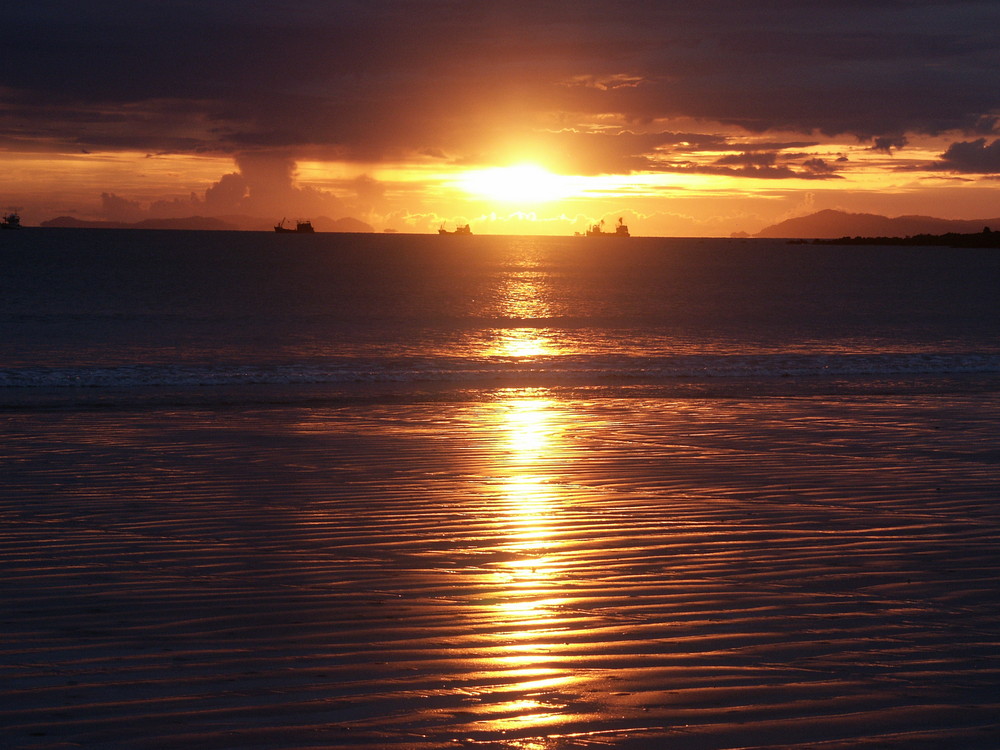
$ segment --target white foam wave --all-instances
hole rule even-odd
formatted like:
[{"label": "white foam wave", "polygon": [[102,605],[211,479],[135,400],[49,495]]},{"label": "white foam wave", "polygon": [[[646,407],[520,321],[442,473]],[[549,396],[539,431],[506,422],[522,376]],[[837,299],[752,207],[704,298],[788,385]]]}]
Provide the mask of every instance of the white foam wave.
[{"label": "white foam wave", "polygon": [[1000,374],[1000,355],[972,353],[833,355],[693,355],[674,357],[572,356],[531,359],[391,358],[345,359],[329,362],[245,366],[238,363],[209,364],[46,367],[25,367],[0,369],[0,388],[68,388],[195,387],[246,385],[285,385],[391,383],[441,383],[480,385],[496,381],[512,381],[545,384],[556,382],[601,383],[610,380],[674,381],[687,379],[896,377],[909,375],[952,376],[967,374]]}]

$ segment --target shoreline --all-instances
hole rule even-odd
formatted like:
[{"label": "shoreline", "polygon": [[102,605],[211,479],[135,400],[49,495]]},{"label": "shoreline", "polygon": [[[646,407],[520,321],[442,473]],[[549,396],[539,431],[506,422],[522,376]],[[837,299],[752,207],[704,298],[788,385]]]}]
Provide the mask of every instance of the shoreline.
[{"label": "shoreline", "polygon": [[1000,372],[956,373],[944,378],[939,374],[901,374],[878,377],[863,373],[852,377],[793,376],[677,378],[605,377],[593,382],[552,379],[498,378],[486,383],[433,382],[403,383],[398,382],[261,384],[204,386],[60,387],[0,387],[0,413],[39,410],[125,410],[134,408],[197,407],[241,408],[246,407],[313,407],[385,403],[404,404],[431,402],[454,403],[492,401],[520,391],[543,391],[564,399],[747,399],[835,397],[853,398],[899,396],[991,394],[1000,391]]},{"label": "shoreline", "polygon": [[819,245],[864,245],[909,246],[919,247],[938,246],[954,248],[1000,248],[1000,231],[995,232],[986,226],[982,232],[970,233],[951,232],[937,235],[925,233],[902,236],[844,236],[834,239],[818,238],[810,240],[790,240],[790,242]]}]

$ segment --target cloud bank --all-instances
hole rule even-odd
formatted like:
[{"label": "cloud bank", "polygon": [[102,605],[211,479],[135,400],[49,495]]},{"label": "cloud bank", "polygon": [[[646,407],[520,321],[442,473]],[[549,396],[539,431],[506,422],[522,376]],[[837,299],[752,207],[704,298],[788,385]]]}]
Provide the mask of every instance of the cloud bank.
[{"label": "cloud bank", "polygon": [[[341,217],[349,210],[344,201],[331,192],[297,184],[294,160],[289,155],[280,153],[246,153],[235,156],[237,171],[223,175],[206,189],[202,197],[192,192],[189,197],[154,201],[148,205],[108,192],[102,193],[100,215],[103,219],[119,222],[134,222],[146,219],[184,218],[196,215],[219,217],[272,218],[276,221],[278,217]],[[368,197],[379,194],[379,185],[369,178],[360,178],[357,182]]]},{"label": "cloud bank", "polygon": [[[805,0],[615,3],[605,0],[472,3],[444,0],[367,3],[345,0],[295,0],[271,8],[229,0],[201,3],[185,0],[74,3],[42,0],[6,10],[5,23],[18,32],[5,38],[0,96],[0,147],[12,150],[104,149],[245,155],[258,151],[365,163],[417,157],[449,163],[488,164],[535,148],[560,169],[585,174],[678,168],[689,155],[735,133],[800,133],[814,137],[848,135],[886,153],[906,147],[908,134],[994,135],[1000,110],[999,4],[940,0]],[[204,197],[218,205],[262,201],[266,184],[279,184],[278,174],[265,178],[248,162]],[[710,167],[735,176],[836,178],[833,168],[815,161],[793,165],[735,160]],[[960,172],[995,171],[994,143],[956,140],[938,166]],[[702,132],[668,132],[656,124],[674,119],[706,124]]]},{"label": "cloud bank", "polygon": [[1000,138],[987,145],[986,138],[980,138],[973,141],[954,142],[941,156],[939,169],[964,173],[1000,174]]}]

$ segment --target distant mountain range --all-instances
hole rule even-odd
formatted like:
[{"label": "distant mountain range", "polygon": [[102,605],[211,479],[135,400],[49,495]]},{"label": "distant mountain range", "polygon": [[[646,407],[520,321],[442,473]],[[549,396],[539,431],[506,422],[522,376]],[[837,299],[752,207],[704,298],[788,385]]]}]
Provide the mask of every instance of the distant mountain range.
[{"label": "distant mountain range", "polygon": [[767,227],[753,236],[761,238],[780,238],[829,239],[858,236],[871,237],[904,237],[920,234],[970,233],[981,232],[986,226],[1000,231],[1000,218],[969,220],[951,220],[917,215],[901,216],[892,218],[875,214],[853,213],[829,209],[809,215],[786,220]]},{"label": "distant mountain range", "polygon": [[117,229],[172,229],[195,230],[236,230],[240,227],[217,218],[196,216],[184,218],[170,219],[148,219],[133,223],[97,220],[88,220],[67,216],[61,216],[50,220],[41,222],[38,226],[54,228],[94,228]]},{"label": "distant mountain range", "polygon": [[[145,229],[200,230],[259,231],[272,231],[277,222],[248,216],[235,216],[213,217],[194,216],[182,218],[148,219],[136,222],[121,222],[88,220],[67,216],[63,216],[39,223],[41,227],[72,228]],[[317,232],[374,232],[374,228],[366,223],[350,217],[335,220],[325,216],[321,216],[311,222]]]}]

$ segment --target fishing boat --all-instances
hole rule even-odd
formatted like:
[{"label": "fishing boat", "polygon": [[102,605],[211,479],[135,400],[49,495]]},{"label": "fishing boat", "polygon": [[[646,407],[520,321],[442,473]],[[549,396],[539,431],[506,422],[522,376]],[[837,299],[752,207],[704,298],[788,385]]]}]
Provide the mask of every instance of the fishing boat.
[{"label": "fishing boat", "polygon": [[18,229],[22,228],[20,217],[16,209],[14,209],[4,215],[0,221],[0,229],[7,230]]},{"label": "fishing boat", "polygon": [[445,229],[443,224],[439,229],[438,232],[440,234],[459,234],[470,235],[472,234],[471,229],[469,224],[462,226],[458,226],[453,232]]},{"label": "fishing boat", "polygon": [[314,233],[315,231],[309,220],[297,220],[295,228],[284,227],[285,221],[284,217],[279,224],[274,226],[275,232],[282,233]]},{"label": "fishing boat", "polygon": [[620,217],[616,226],[614,232],[606,232],[603,230],[604,222],[603,218],[600,223],[591,225],[586,232],[586,236],[603,236],[630,237],[628,226],[624,224],[622,216]]}]

